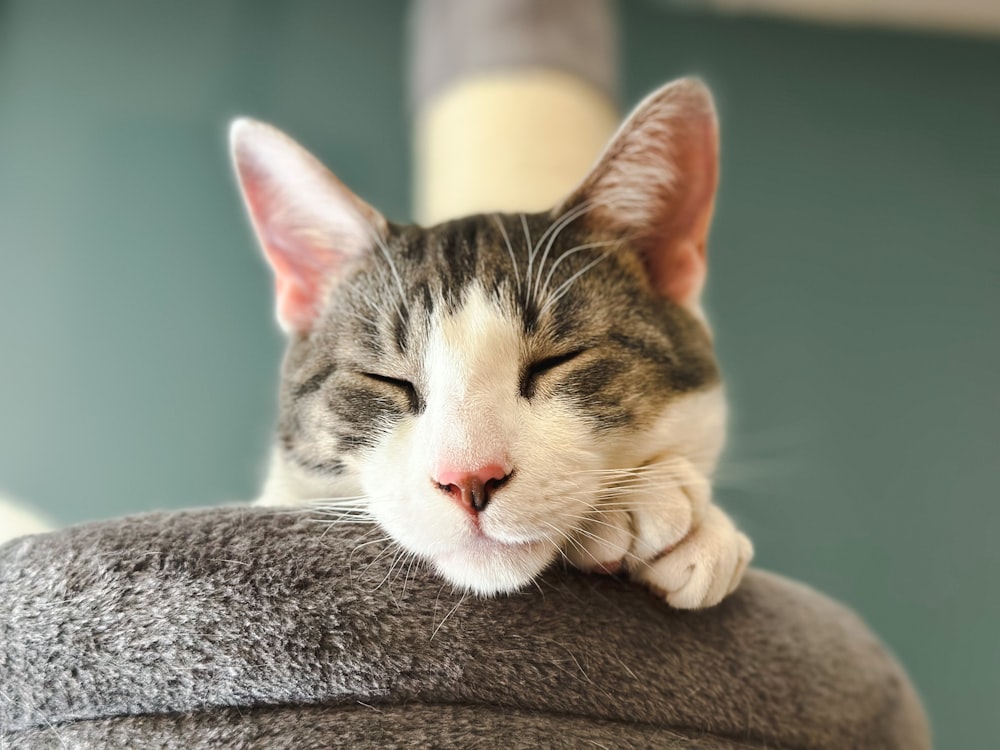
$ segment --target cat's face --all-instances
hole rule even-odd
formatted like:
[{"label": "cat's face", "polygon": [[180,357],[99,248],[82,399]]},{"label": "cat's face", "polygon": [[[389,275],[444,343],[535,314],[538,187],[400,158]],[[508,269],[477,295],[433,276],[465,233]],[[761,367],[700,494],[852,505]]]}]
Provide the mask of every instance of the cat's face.
[{"label": "cat's face", "polygon": [[636,502],[654,502],[658,478],[640,469],[676,456],[709,475],[723,442],[724,407],[710,339],[697,302],[704,275],[704,242],[715,184],[714,116],[704,88],[686,81],[663,90],[643,103],[581,187],[556,209],[543,214],[474,216],[427,228],[392,225],[350,193],[305,152],[269,127],[244,122],[234,127],[234,150],[240,178],[263,247],[276,272],[280,321],[290,337],[281,386],[279,438],[268,498],[286,503],[351,495],[401,546],[431,561],[448,580],[482,593],[510,590],[525,584],[553,560],[572,538],[619,505],[625,491]]}]

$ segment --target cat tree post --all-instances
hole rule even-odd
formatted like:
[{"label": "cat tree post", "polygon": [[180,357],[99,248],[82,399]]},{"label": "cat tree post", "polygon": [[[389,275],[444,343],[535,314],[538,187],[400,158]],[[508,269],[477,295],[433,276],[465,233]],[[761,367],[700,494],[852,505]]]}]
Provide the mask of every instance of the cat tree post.
[{"label": "cat tree post", "polygon": [[429,224],[462,215],[488,211],[538,211],[551,207],[583,177],[615,130],[619,116],[615,102],[617,89],[616,32],[612,9],[606,0],[421,0],[414,5],[412,90],[415,102],[415,212],[418,222]]}]

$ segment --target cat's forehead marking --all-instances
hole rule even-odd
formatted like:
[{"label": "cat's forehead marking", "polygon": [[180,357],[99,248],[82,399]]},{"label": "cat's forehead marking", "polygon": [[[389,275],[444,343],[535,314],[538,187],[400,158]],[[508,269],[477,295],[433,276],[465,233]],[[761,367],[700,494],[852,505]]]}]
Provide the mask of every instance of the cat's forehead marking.
[{"label": "cat's forehead marking", "polygon": [[499,302],[498,298],[489,294],[479,282],[473,282],[467,287],[459,305],[453,309],[441,309],[433,319],[425,360],[429,381],[450,381],[465,390],[471,380],[498,376],[508,371],[517,372],[520,347],[520,334],[509,310]]},{"label": "cat's forehead marking", "polygon": [[425,447],[428,466],[470,470],[489,464],[506,464],[509,459],[510,426],[508,422],[515,409],[514,400],[519,362],[520,338],[518,328],[507,309],[479,283],[473,282],[467,288],[460,305],[454,310],[440,312],[432,323],[424,359],[427,405],[425,428],[428,436]]},{"label": "cat's forehead marking", "polygon": [[[470,285],[478,284],[487,296],[505,300],[513,317],[519,321],[522,336],[537,333],[542,317],[548,318],[550,325],[559,325],[563,335],[577,322],[579,311],[602,295],[592,287],[607,278],[586,278],[589,274],[581,274],[575,282],[560,289],[567,294],[556,295],[563,282],[596,258],[585,246],[592,239],[583,227],[571,223],[561,224],[546,214],[493,214],[467,217],[427,228],[397,227],[395,252],[404,271],[411,300],[426,296],[421,307],[429,311],[441,304],[453,311],[465,303]],[[546,306],[546,302],[557,296],[559,304]]]}]

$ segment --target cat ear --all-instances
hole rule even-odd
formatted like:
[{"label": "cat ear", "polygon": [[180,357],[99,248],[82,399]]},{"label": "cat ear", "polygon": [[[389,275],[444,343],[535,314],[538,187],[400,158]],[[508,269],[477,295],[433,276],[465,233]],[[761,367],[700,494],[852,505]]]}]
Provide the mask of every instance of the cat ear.
[{"label": "cat ear", "polygon": [[556,209],[557,214],[576,208],[587,211],[585,220],[598,229],[626,236],[641,248],[652,283],[659,292],[676,303],[697,309],[706,273],[706,245],[718,178],[718,145],[717,122],[712,97],[706,86],[696,79],[681,79],[659,89],[641,102],[618,131],[595,166],[569,198]]},{"label": "cat ear", "polygon": [[317,316],[327,291],[351,260],[366,252],[386,236],[387,223],[379,213],[352,193],[314,157],[283,133],[268,125],[248,119],[238,119],[232,123],[230,130],[231,153],[242,193],[258,239],[275,275],[278,322],[286,333],[309,331]]}]

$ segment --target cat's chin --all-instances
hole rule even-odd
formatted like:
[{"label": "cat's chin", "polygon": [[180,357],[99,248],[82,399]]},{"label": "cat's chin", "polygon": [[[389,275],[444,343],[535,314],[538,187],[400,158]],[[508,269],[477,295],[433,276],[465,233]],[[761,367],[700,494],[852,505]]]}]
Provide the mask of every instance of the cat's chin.
[{"label": "cat's chin", "polygon": [[507,543],[484,537],[476,537],[465,545],[431,555],[432,561],[439,574],[453,584],[481,596],[488,596],[516,591],[529,583],[551,563],[558,553],[558,548],[551,541],[541,540],[519,543]]}]

